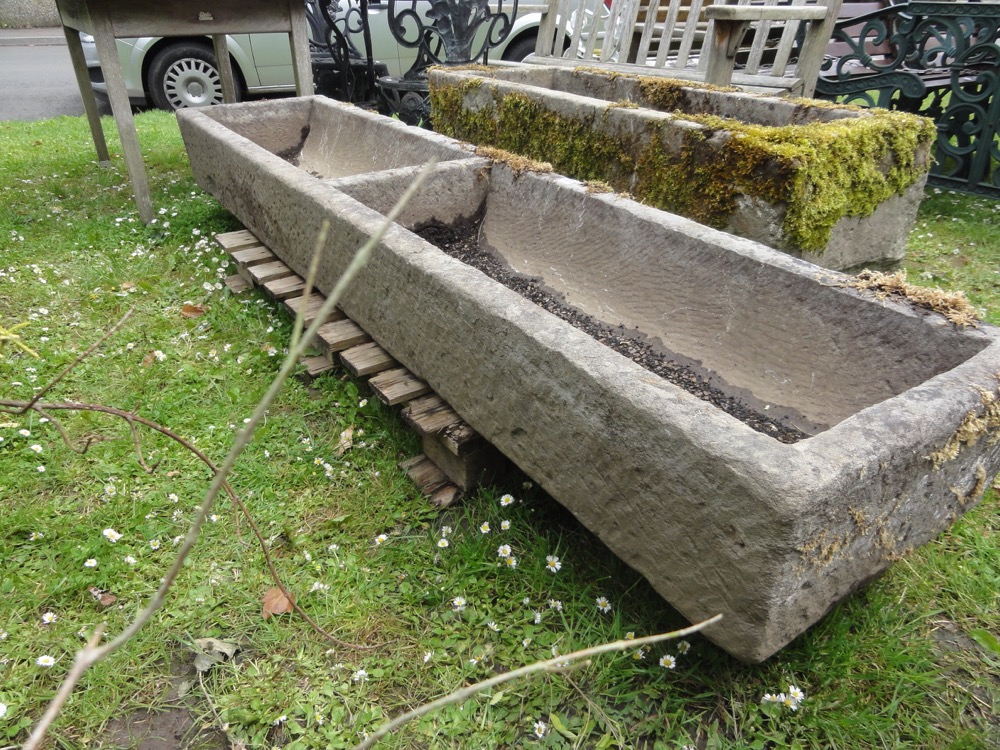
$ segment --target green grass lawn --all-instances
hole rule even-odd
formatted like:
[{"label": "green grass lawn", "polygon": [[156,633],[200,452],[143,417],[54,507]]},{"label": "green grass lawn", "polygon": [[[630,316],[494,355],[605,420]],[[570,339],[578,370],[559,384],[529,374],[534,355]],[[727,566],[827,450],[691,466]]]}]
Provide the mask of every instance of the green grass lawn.
[{"label": "green grass lawn", "polygon": [[[419,451],[418,440],[359,385],[339,374],[290,382],[236,467],[232,483],[260,525],[281,575],[306,610],[337,639],[369,647],[355,650],[327,640],[294,614],[263,619],[261,599],[273,584],[246,520],[222,497],[166,605],[130,644],[88,672],[49,735],[50,748],[130,747],[128,725],[154,722],[184,735],[184,746],[212,748],[348,748],[391,716],[503,670],[606,641],[669,630],[686,624],[648,586],[524,476],[484,490],[445,512],[431,508],[396,466]],[[384,747],[777,748],[1000,748],[1000,600],[1000,528],[994,491],[939,539],[912,553],[764,665],[744,666],[701,638],[602,657],[568,672],[516,682],[425,717],[384,742]],[[13,327],[37,358],[6,343],[0,351],[0,398],[28,398],[132,307],[134,317],[48,396],[131,409],[174,430],[219,462],[279,366],[292,321],[255,291],[233,296],[219,282],[233,271],[211,238],[239,225],[193,182],[173,116],[154,111],[136,118],[159,218],[148,228],[137,219],[120,155],[110,167],[98,167],[83,118],[0,125],[0,326]],[[99,414],[56,415],[82,455],[65,446],[53,420],[0,413],[0,705],[0,748],[22,743],[90,632],[102,621],[113,637],[154,592],[209,483],[206,468],[171,441],[143,432],[144,472],[125,423]],[[910,241],[909,281],[967,292],[987,320],[1000,325],[1000,203],[930,189]],[[235,643],[236,653],[199,672],[194,666],[196,638]],[[791,686],[806,693],[797,711],[761,699]],[[354,426],[354,446],[336,456],[340,432]],[[518,565],[512,569],[497,553],[506,544]],[[553,575],[545,563],[554,554],[563,566]]]}]

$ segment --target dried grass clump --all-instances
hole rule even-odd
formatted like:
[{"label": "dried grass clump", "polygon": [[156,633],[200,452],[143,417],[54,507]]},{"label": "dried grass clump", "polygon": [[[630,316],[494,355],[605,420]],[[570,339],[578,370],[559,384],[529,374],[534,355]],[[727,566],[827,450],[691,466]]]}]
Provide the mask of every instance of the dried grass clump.
[{"label": "dried grass clump", "polygon": [[982,410],[972,409],[966,415],[956,431],[942,448],[928,456],[935,469],[939,469],[944,463],[956,458],[962,446],[974,446],[982,436],[988,436],[988,443],[992,445],[1000,441],[1000,392],[977,388],[981,396]]},{"label": "dried grass clump", "polygon": [[525,172],[551,173],[554,169],[550,163],[538,161],[498,148],[489,146],[478,146],[475,151],[476,155],[497,162],[506,164],[513,172],[517,176]]},{"label": "dried grass clump", "polygon": [[940,313],[948,320],[959,327],[978,326],[979,318],[975,309],[968,300],[963,292],[947,292],[937,288],[931,289],[908,284],[905,270],[889,274],[877,271],[865,270],[856,275],[856,279],[846,285],[852,288],[871,291],[880,299],[891,297],[902,297],[914,305]]}]

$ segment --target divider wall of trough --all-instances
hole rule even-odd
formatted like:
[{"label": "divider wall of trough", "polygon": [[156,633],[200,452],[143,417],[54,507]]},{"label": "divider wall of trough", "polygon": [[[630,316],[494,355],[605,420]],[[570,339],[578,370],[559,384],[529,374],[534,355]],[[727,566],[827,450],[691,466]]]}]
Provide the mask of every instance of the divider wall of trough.
[{"label": "divider wall of trough", "polygon": [[[927,457],[947,444],[970,411],[982,410],[980,388],[996,393],[1000,349],[994,329],[959,331],[906,305],[878,301],[837,286],[845,279],[758,245],[614,196],[589,194],[580,183],[549,175],[504,176],[506,168],[471,158],[438,166],[438,190],[424,193],[406,220],[428,215],[451,222],[472,193],[485,195],[504,181],[522,191],[526,212],[539,193],[556,186],[576,205],[625,213],[630,225],[662,227],[710,258],[732,254],[734,272],[753,271],[789,291],[784,306],[771,302],[793,330],[797,301],[811,292],[848,298],[892,326],[900,321],[963,353],[956,366],[847,416],[824,432],[790,446],[777,442],[660,378],[397,225],[389,229],[371,261],[343,298],[343,309],[400,362],[425,381],[471,425],[570,510],[685,615],[695,621],[722,611],[725,619],[706,634],[739,659],[764,660],[821,617],[835,602],[883,570],[905,550],[927,541],[978,500],[1000,463],[997,429],[936,467]],[[178,117],[197,180],[300,275],[306,273],[320,222],[329,218],[331,228],[317,287],[327,294],[355,251],[381,224],[382,214],[234,132],[217,120],[281,118],[283,101],[180,111]],[[343,118],[343,128],[352,128],[357,110],[314,99],[310,116]],[[343,188],[359,194],[374,190],[371,176],[343,179]],[[387,195],[398,189],[401,173],[385,175]],[[849,361],[843,367],[864,368],[865,362]],[[387,139],[398,124],[387,120]]]}]

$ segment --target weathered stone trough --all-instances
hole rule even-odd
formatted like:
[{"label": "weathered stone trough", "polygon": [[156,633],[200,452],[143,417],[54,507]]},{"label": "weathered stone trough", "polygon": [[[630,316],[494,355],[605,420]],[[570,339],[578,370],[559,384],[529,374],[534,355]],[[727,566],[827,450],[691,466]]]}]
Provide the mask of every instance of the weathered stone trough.
[{"label": "weathered stone trough", "polygon": [[479,145],[494,146],[553,164],[557,172],[583,180],[599,180],[646,203],[760,242],[834,270],[891,266],[903,258],[907,234],[914,221],[930,162],[929,150],[936,133],[932,121],[906,114],[844,108],[809,100],[761,96],[663,78],[559,67],[522,65],[513,67],[437,68],[429,73],[434,130]]},{"label": "weathered stone trough", "polygon": [[[885,569],[905,551],[930,539],[978,500],[1000,464],[1000,402],[996,402],[1000,354],[996,329],[957,327],[939,315],[846,286],[850,279],[762,246],[552,174],[523,173],[471,156],[461,143],[318,98],[223,106],[177,113],[197,180],[289,265],[304,275],[321,220],[332,224],[317,287],[328,292],[358,246],[371,235],[415,171],[413,155],[432,152],[446,159],[401,221],[409,227],[479,221],[478,244],[592,317],[633,330],[656,350],[675,354],[723,391],[807,433],[795,444],[782,443],[677,387],[399,225],[392,227],[343,301],[344,310],[397,359],[435,389],[471,425],[570,510],[687,617],[696,620],[724,613],[707,636],[741,660],[762,661],[800,634],[845,596]],[[346,162],[375,164],[381,171],[359,173]],[[377,138],[356,138],[366,127],[385,131]],[[343,156],[335,144],[339,134],[352,140]],[[333,180],[310,175],[353,173]]]}]

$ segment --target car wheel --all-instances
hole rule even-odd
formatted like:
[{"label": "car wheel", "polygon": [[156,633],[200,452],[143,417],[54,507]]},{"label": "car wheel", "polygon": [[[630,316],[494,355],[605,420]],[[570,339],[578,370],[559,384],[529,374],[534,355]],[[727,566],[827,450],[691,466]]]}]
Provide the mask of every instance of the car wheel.
[{"label": "car wheel", "polygon": [[506,48],[502,56],[503,60],[511,62],[519,62],[529,55],[535,52],[536,44],[536,37],[533,35],[517,39]]},{"label": "car wheel", "polygon": [[[222,82],[214,56],[208,48],[190,43],[184,43],[167,46],[158,51],[149,68],[147,87],[149,97],[157,108],[170,111],[182,108],[206,106],[223,103]],[[237,83],[237,100],[241,97]]]}]

